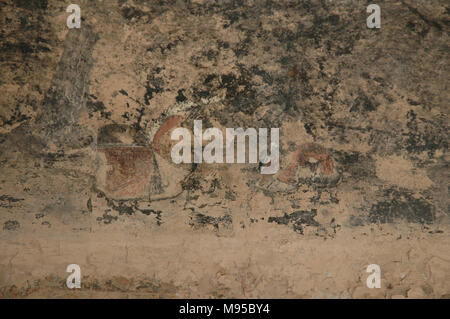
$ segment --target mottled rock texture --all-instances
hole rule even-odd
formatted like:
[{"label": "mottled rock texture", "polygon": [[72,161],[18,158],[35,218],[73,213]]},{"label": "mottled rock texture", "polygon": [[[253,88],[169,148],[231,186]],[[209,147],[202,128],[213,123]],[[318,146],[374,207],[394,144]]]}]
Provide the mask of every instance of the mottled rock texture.
[{"label": "mottled rock texture", "polygon": [[[386,298],[397,297],[438,298],[450,295],[449,180],[449,2],[444,0],[422,1],[374,1],[381,6],[381,29],[366,28],[368,1],[184,0],[147,1],[141,0],[78,1],[82,16],[81,29],[67,29],[67,2],[54,0],[4,0],[0,4],[0,225],[0,297],[151,297]],[[258,164],[174,164],[171,159],[171,132],[177,127],[193,128],[193,120],[203,120],[203,128],[280,128],[280,170],[276,175],[261,176]],[[65,287],[66,267],[74,262],[82,268],[82,290],[72,291]],[[365,268],[370,264],[382,266],[382,289],[367,289]]]}]

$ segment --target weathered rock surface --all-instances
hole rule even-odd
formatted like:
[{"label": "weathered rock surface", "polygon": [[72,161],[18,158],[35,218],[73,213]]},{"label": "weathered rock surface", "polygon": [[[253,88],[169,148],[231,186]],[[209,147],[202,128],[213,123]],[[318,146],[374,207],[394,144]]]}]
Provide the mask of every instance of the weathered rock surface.
[{"label": "weathered rock surface", "polygon": [[[383,1],[381,29],[366,28],[366,1],[227,1],[143,1],[139,0],[77,1],[83,11],[81,29],[67,29],[65,2],[51,0],[39,1],[7,0],[0,3],[0,89],[0,297],[202,297],[435,298],[449,295],[449,132],[448,127],[449,77],[449,1]],[[203,120],[203,128],[280,128],[280,170],[274,175],[261,176],[258,164],[174,164],[170,159],[171,133],[176,126],[192,130],[194,120]],[[83,273],[82,289],[76,293],[65,288],[66,266],[77,262]],[[382,288],[375,290],[366,288],[366,267],[373,262],[382,268]]]}]

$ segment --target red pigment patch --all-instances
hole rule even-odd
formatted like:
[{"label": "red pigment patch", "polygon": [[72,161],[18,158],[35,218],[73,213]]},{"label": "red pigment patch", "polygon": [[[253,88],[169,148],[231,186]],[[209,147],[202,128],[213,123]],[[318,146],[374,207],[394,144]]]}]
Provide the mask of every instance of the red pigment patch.
[{"label": "red pigment patch", "polygon": [[318,161],[324,174],[329,175],[333,173],[333,162],[331,157],[327,150],[322,146],[318,144],[314,143],[308,143],[300,146],[298,150],[294,154],[294,163],[290,164],[283,172],[278,178],[281,181],[287,183],[291,183],[295,182],[293,177],[295,173],[298,166],[306,167],[309,162],[309,159],[312,158]]},{"label": "red pigment patch", "polygon": [[160,146],[159,141],[164,134],[174,127],[180,124],[184,117],[179,115],[175,115],[168,118],[159,129],[155,135],[152,142],[152,146],[155,151],[159,153],[160,151]]},{"label": "red pigment patch", "polygon": [[148,191],[148,185],[150,176],[154,173],[153,154],[151,149],[146,147],[107,147],[99,150],[105,153],[107,164],[112,166],[111,170],[107,171],[106,176],[106,190],[114,193],[119,196],[129,196],[131,197],[145,195]]}]

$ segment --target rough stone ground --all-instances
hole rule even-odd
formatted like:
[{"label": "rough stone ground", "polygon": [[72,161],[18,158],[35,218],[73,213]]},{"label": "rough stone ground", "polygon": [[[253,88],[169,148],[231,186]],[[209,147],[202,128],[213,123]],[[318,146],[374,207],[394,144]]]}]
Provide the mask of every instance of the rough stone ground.
[{"label": "rough stone ground", "polygon": [[[66,28],[68,2],[53,0],[6,0],[0,2],[0,88],[0,296],[6,298],[86,298],[231,297],[300,298],[450,298],[448,107],[449,95],[449,1],[376,1],[382,9],[382,29],[371,30],[366,27],[368,1],[182,0],[151,1],[135,0],[77,1],[82,10],[82,29]],[[204,127],[280,127],[281,171],[262,179],[257,164],[175,165],[170,160],[170,131],[179,125],[191,129],[195,119],[202,119]],[[73,263],[81,265],[82,289],[74,291],[65,288],[66,266]],[[365,268],[370,264],[381,265],[382,289],[367,289]]]}]

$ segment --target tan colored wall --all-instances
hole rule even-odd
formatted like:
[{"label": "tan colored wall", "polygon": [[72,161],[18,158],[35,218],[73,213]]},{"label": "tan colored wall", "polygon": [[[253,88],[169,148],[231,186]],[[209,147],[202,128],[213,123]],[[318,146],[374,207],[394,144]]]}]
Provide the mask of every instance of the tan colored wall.
[{"label": "tan colored wall", "polygon": [[[67,29],[65,4],[59,1],[7,1],[1,4],[0,113],[0,296],[10,298],[39,297],[107,297],[380,298],[448,298],[450,294],[449,214],[448,209],[448,4],[444,1],[383,1],[381,29],[366,28],[366,1],[247,1],[239,6],[230,1],[166,1],[165,5],[150,1],[79,1],[83,19],[80,29]],[[173,164],[170,158],[172,129],[180,127],[192,128],[194,119],[202,119],[204,128],[280,127],[280,172],[264,177],[258,172],[258,164]],[[70,291],[65,285],[68,264],[79,264],[82,272],[82,289]],[[366,288],[366,268],[370,263],[381,266],[382,288]]]}]

